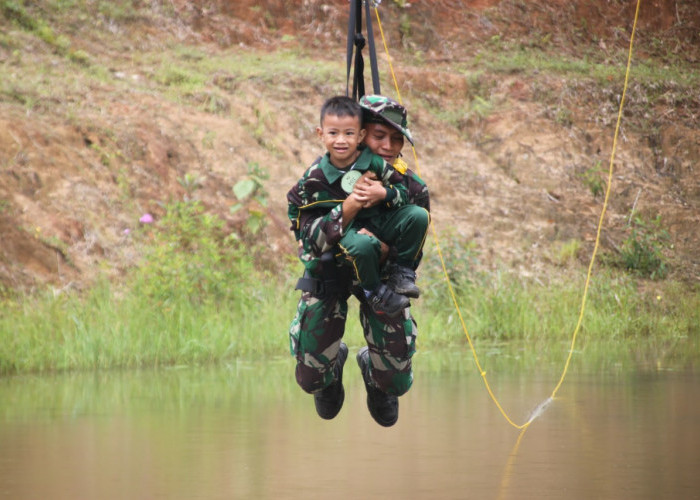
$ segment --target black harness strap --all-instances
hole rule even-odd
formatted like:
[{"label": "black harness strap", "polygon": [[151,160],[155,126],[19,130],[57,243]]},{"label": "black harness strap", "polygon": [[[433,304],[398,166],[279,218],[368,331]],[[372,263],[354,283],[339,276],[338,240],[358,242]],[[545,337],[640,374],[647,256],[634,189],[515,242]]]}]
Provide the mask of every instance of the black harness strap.
[{"label": "black harness strap", "polygon": [[373,87],[373,91],[375,95],[381,94],[380,87],[376,52],[370,11],[370,0],[366,0],[365,5],[366,21],[367,33],[369,44],[370,63],[372,76]]},{"label": "black harness strap", "polygon": [[[362,4],[363,0],[350,0],[350,7],[348,27],[347,54],[346,96],[350,96],[349,81],[350,83],[350,72],[353,65],[353,56],[354,48],[357,47],[354,60],[354,68],[352,92],[353,99],[357,100],[365,94],[364,77],[364,60],[362,54],[362,50],[366,44],[365,39],[362,33]],[[372,74],[373,90],[374,94],[380,94],[380,87],[376,54],[370,12],[369,0],[366,0],[365,4],[366,22],[369,43],[370,61],[370,66]]]}]

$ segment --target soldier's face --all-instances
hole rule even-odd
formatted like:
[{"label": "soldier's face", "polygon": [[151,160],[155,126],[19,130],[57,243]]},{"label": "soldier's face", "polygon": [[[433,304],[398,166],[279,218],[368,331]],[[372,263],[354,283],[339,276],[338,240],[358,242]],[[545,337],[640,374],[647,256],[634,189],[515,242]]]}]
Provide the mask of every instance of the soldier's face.
[{"label": "soldier's face", "polygon": [[346,116],[340,116],[328,114],[323,119],[322,126],[317,128],[317,133],[330,155],[331,163],[337,168],[343,168],[352,164],[358,156],[358,147],[365,135],[365,130],[360,128],[360,121],[358,117]]},{"label": "soldier's face", "polygon": [[404,145],[404,135],[393,127],[379,123],[369,123],[365,125],[366,135],[364,140],[365,144],[369,147],[372,152],[382,157],[384,160],[393,165],[394,162],[398,157]]}]

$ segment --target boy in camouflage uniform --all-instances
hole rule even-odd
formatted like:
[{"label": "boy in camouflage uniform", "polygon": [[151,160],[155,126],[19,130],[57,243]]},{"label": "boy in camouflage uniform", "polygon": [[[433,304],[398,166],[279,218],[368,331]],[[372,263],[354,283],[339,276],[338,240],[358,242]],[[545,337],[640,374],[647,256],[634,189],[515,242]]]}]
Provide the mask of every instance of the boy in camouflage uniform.
[{"label": "boy in camouflage uniform", "polygon": [[[352,293],[360,302],[360,317],[369,348],[363,348],[358,356],[368,394],[367,401],[370,412],[377,422],[385,426],[393,425],[398,418],[398,396],[404,394],[412,384],[411,358],[415,349],[416,325],[409,313],[407,301],[393,301],[381,297],[401,296],[381,282],[369,294],[360,286],[346,260],[337,256],[347,256],[353,249],[353,238],[361,240],[379,259],[381,243],[372,233],[394,242],[407,234],[415,241],[409,246],[411,253],[399,250],[395,255],[404,261],[403,267],[414,266],[422,248],[429,218],[426,209],[413,205],[406,205],[408,191],[405,179],[395,170],[369,153],[368,149],[360,150],[354,158],[346,144],[337,149],[332,141],[324,137],[324,113],[319,134],[329,150],[328,154],[314,164],[288,193],[289,213],[295,235],[300,243],[300,258],[305,264],[306,272],[298,287],[303,290],[295,318],[290,328],[290,350],[297,357],[296,380],[304,390],[313,394],[318,414],[325,419],[334,418],[343,406],[342,368],[348,354],[347,346],[341,342],[347,314],[347,300]],[[361,172],[370,170],[377,174],[377,181],[362,173],[354,186],[343,186],[342,167],[350,167],[353,160],[357,160],[351,167]],[[387,110],[400,110],[405,123],[405,109],[396,103],[387,101]],[[329,128],[331,134],[345,133],[346,127]],[[355,140],[365,134],[356,126]],[[364,271],[355,266],[354,271],[359,274]]]}]

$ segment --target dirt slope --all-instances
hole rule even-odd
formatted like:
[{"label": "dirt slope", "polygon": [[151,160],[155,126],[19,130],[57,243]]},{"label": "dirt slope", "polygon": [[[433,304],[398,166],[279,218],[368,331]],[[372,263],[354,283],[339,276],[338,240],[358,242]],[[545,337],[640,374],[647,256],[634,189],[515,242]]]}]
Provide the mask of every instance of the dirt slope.
[{"label": "dirt slope", "polygon": [[[23,7],[23,11],[44,23],[37,29],[0,1],[0,221],[0,282],[5,289],[27,290],[47,283],[56,288],[87,286],[101,271],[117,277],[139,260],[139,245],[131,235],[143,214],[163,215],[163,204],[192,194],[227,220],[234,231],[242,221],[228,210],[236,201],[231,188],[257,162],[271,175],[265,185],[270,201],[265,239],[274,254],[292,254],[293,242],[287,228],[284,193],[321,149],[313,134],[319,105],[327,95],[344,92],[343,75],[325,85],[309,86],[297,73],[244,77],[256,52],[295,51],[324,65],[343,67],[348,4],[313,0],[171,1],[157,2],[91,2],[69,14],[50,7]],[[550,1],[443,0],[431,2],[384,1],[379,10],[396,75],[417,141],[417,163],[409,149],[405,157],[431,185],[435,224],[441,234],[453,230],[462,243],[475,242],[483,266],[504,266],[524,274],[541,273],[562,264],[561,246],[572,239],[581,243],[578,259],[584,265],[589,257],[603,200],[584,179],[593,171],[600,179],[608,167],[622,82],[616,72],[607,86],[586,84],[586,78],[567,78],[552,70],[494,69],[489,60],[500,53],[533,50],[579,59],[586,54],[603,64],[623,67],[636,3],[629,1]],[[630,215],[660,216],[673,244],[666,250],[672,277],[694,283],[700,282],[700,178],[696,170],[700,153],[700,97],[677,82],[639,83],[632,80],[616,159],[612,193],[603,236],[603,250],[613,256],[629,233]],[[651,63],[697,70],[700,59],[700,15],[690,1],[643,1],[634,57]],[[240,69],[211,69],[204,86],[180,100],[169,96],[159,57],[173,51],[190,58],[188,48],[213,55],[241,56]],[[379,41],[385,93],[396,96],[388,76],[388,59]],[[192,179],[197,188],[188,193],[184,178]]]}]

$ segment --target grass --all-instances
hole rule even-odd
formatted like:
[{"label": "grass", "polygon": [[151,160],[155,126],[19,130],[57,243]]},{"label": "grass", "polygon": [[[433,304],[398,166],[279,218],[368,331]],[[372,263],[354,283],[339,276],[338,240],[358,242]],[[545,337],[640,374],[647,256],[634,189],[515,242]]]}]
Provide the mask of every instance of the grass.
[{"label": "grass", "polygon": [[[165,304],[129,292],[121,296],[105,282],[83,297],[72,295],[53,296],[49,294],[4,304],[0,328],[2,343],[0,350],[0,373],[12,373],[154,367],[222,363],[238,359],[259,359],[286,354],[286,327],[296,306],[291,292],[282,297],[273,286],[263,291],[239,290],[246,299],[237,304],[210,302],[195,304],[182,296]],[[274,308],[265,307],[272,302],[279,305]]]},{"label": "grass", "polygon": [[[47,294],[4,301],[0,323],[0,370],[1,374],[174,366],[202,366],[246,360],[256,361],[288,355],[287,329],[295,309],[297,293],[291,289],[296,266],[285,273],[284,283],[257,275],[237,285],[225,298],[174,296],[165,301],[147,297],[137,288],[120,290],[104,282],[82,296],[75,294]],[[655,283],[654,290],[640,290],[638,281],[627,275],[602,274],[594,277],[573,361],[581,369],[694,369],[700,359],[700,293],[677,283]],[[459,289],[456,299],[481,362],[504,371],[527,368],[560,369],[567,355],[578,316],[583,286],[582,279],[565,279],[545,284],[524,281],[505,273],[491,273]],[[466,337],[455,308],[442,283],[423,282],[424,289],[440,290],[415,302],[413,310],[419,324],[418,352],[440,358],[458,355],[472,365]],[[363,341],[352,307],[346,335],[349,345],[360,345]]]},{"label": "grass", "polygon": [[[209,364],[287,355],[287,329],[297,298],[291,282],[298,268],[283,271],[286,280],[272,279],[256,268],[254,260],[237,259],[224,252],[213,224],[186,225],[197,252],[183,255],[164,252],[170,248],[186,248],[182,241],[160,239],[151,247],[157,266],[140,265],[126,286],[102,283],[81,294],[50,293],[5,299],[0,305],[0,374]],[[344,87],[342,56],[329,63],[293,50],[260,51],[193,48],[176,39],[140,40],[139,50],[129,50],[129,36],[109,37],[110,29],[125,33],[133,22],[151,23],[158,15],[169,16],[168,3],[150,9],[131,9],[136,3],[77,0],[54,0],[40,4],[15,0],[0,0],[3,17],[0,44],[8,53],[0,64],[0,99],[21,103],[27,110],[79,117],[99,100],[88,99],[93,92],[127,97],[136,93],[164,95],[176,102],[184,101],[216,114],[229,113],[225,99],[242,85],[264,86],[268,94],[292,95],[309,100]],[[479,273],[468,248],[448,243],[450,272],[468,332],[483,359],[502,368],[538,363],[559,368],[568,351],[583,291],[582,277],[565,274],[558,280],[524,281],[505,272]],[[595,274],[575,358],[595,367],[642,366],[657,369],[694,367],[699,359],[700,291],[668,281],[651,282],[619,272]],[[572,95],[589,87],[596,100],[613,102],[624,73],[626,54],[619,52],[604,59],[589,56],[573,57],[526,47],[508,47],[495,40],[462,67],[454,66],[469,81],[469,107],[424,105],[449,124],[486,117],[500,105],[492,94],[504,74],[547,74],[563,76],[567,83],[561,94],[542,92],[543,99],[568,105],[555,115],[560,122],[570,122],[568,109],[576,106]],[[413,308],[420,327],[419,353],[439,353],[439,364],[454,354],[469,356],[465,335],[439,269],[428,255],[420,274],[425,294]],[[648,109],[658,102],[685,103],[700,85],[700,73],[689,65],[669,66],[654,58],[635,59],[629,106]],[[113,162],[125,201],[132,195],[125,169],[112,160],[120,154],[113,140],[94,148],[105,166]],[[256,107],[251,133],[266,148],[265,131],[274,126],[274,104]],[[580,244],[574,241],[559,250],[561,264],[574,260]],[[347,333],[353,344],[363,342],[352,312]],[[68,59],[70,71],[55,62]],[[389,81],[382,81],[383,89],[392,89]],[[251,249],[233,246],[244,254]]]}]

